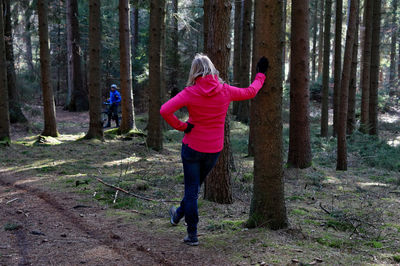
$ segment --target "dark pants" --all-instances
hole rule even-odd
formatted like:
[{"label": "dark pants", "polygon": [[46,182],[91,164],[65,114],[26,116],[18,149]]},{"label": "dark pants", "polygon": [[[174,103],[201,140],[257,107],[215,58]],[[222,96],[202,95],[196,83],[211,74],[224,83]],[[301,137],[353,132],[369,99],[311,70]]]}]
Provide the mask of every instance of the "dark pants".
[{"label": "dark pants", "polygon": [[192,149],[185,144],[183,144],[181,154],[184,171],[184,184],[185,188],[184,197],[180,204],[180,207],[177,209],[176,213],[178,221],[184,217],[187,224],[187,231],[190,236],[197,236],[198,212],[198,208],[197,203],[200,187],[203,182],[216,163],[220,153],[206,153],[198,152]]},{"label": "dark pants", "polygon": [[119,126],[118,111],[118,103],[114,103],[110,105],[108,111],[108,125],[111,125],[111,119],[114,119],[116,122],[116,126]]}]

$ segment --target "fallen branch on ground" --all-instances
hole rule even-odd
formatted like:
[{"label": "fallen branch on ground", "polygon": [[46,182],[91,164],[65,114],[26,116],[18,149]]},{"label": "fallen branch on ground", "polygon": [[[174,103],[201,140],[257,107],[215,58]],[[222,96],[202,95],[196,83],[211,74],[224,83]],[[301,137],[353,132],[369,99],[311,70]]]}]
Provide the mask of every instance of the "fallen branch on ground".
[{"label": "fallen branch on ground", "polygon": [[7,201],[6,204],[9,204],[13,202],[18,200],[20,198],[14,198],[14,199]]},{"label": "fallen branch on ground", "polygon": [[107,183],[101,179],[96,177],[94,177],[96,180],[104,185],[114,189],[118,191],[120,191],[126,194],[134,197],[140,199],[148,201],[160,202],[167,203],[175,203],[180,201],[161,200],[155,199],[154,199],[139,195],[135,194],[124,189],[113,185],[108,183]]}]

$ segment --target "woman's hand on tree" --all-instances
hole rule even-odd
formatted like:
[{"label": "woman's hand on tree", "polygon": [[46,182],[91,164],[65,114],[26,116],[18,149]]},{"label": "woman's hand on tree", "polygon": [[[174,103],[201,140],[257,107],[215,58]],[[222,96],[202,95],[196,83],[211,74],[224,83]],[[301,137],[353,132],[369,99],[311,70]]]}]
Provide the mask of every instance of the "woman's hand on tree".
[{"label": "woman's hand on tree", "polygon": [[257,68],[256,69],[257,73],[261,73],[266,74],[267,71],[269,67],[269,62],[267,58],[263,56],[264,57],[261,57],[257,64]]}]

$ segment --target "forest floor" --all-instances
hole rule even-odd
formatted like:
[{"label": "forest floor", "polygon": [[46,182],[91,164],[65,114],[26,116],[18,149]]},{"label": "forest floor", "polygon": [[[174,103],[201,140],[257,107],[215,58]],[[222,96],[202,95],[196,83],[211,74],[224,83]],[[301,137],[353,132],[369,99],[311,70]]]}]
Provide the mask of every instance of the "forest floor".
[{"label": "forest floor", "polygon": [[[0,148],[0,265],[63,265],[67,264],[110,265],[290,265],[309,264],[332,265],[399,264],[400,260],[400,113],[396,108],[380,116],[380,140],[357,133],[349,137],[349,171],[335,171],[336,142],[334,138],[322,139],[317,137],[319,116],[312,113],[312,132],[313,166],[306,170],[285,169],[285,193],[287,212],[290,225],[288,229],[273,231],[264,228],[248,229],[244,226],[249,214],[252,186],[252,158],[246,158],[248,126],[232,121],[231,142],[237,169],[232,174],[234,204],[222,205],[199,199],[199,247],[189,247],[182,243],[186,229],[183,222],[174,228],[169,223],[168,210],[171,203],[146,201],[119,193],[94,179],[99,177],[106,182],[138,194],[156,199],[179,201],[183,194],[183,176],[180,158],[180,142],[182,134],[171,129],[164,134],[164,149],[160,152],[148,150],[145,144],[145,138],[139,135],[117,136],[114,129],[106,131],[104,142],[82,139],[88,128],[88,113],[69,113],[57,108],[58,129],[61,134],[58,139],[49,138],[42,142],[36,140],[43,126],[40,107],[28,105],[24,111],[31,121],[29,126],[15,124],[12,129],[12,146]],[[146,116],[137,115],[138,128],[145,128]],[[288,139],[288,124],[284,123],[284,144],[287,151]],[[286,110],[283,118],[289,117]]]}]

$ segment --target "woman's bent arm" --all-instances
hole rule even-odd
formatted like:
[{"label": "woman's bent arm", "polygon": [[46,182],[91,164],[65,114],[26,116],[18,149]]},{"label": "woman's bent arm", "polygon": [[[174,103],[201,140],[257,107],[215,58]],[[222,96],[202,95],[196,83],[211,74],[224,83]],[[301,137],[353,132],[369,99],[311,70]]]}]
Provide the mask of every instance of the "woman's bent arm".
[{"label": "woman's bent arm", "polygon": [[174,114],[175,112],[181,108],[186,105],[186,103],[184,95],[185,91],[182,91],[175,96],[164,104],[162,106],[160,110],[160,112],[161,116],[165,119],[168,124],[175,129],[180,131],[184,131],[187,127],[187,124],[179,120]]}]

